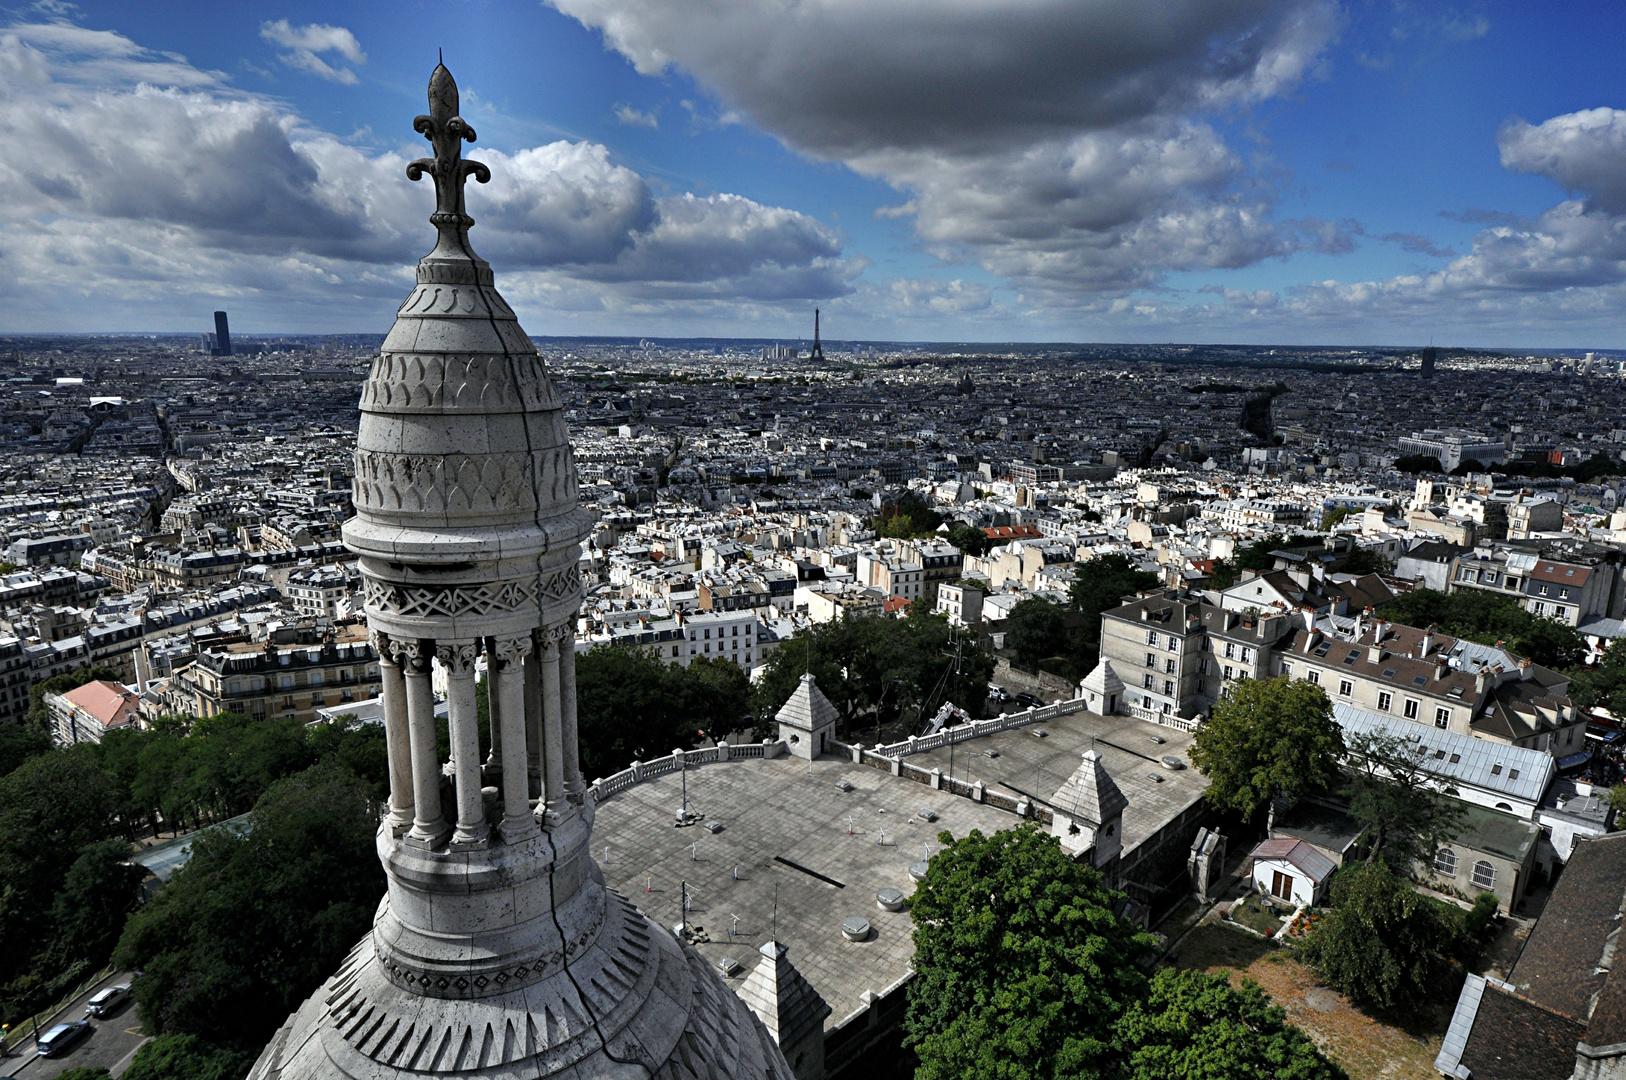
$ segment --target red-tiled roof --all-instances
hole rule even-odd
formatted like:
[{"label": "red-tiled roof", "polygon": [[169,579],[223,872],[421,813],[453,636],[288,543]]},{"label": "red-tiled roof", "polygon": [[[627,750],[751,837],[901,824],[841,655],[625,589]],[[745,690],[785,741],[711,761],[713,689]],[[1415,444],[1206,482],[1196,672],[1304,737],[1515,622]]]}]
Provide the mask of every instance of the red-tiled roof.
[{"label": "red-tiled roof", "polygon": [[61,696],[76,707],[100,722],[105,729],[130,723],[138,712],[138,696],[128,688],[112,681],[93,681],[66,693]]}]

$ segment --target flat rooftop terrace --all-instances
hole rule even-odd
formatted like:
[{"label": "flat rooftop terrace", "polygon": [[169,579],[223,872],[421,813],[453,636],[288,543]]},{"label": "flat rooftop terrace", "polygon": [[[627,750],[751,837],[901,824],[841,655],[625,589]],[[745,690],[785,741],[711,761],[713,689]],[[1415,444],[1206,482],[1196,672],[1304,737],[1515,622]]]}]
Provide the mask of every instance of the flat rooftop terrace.
[{"label": "flat rooftop terrace", "polygon": [[[1128,800],[1122,823],[1124,850],[1131,850],[1202,796],[1209,782],[1192,768],[1188,752],[1192,741],[1190,733],[1124,716],[1105,716],[1080,709],[1069,714],[959,742],[952,747],[952,778],[970,784],[981,780],[987,789],[1011,795],[1025,794],[1044,805],[1080,765],[1083,754],[1093,748],[1101,755],[1103,766]],[[951,747],[941,747],[905,757],[904,762],[923,769],[939,768],[950,775]],[[1177,770],[1167,769],[1159,760],[1164,756],[1178,757],[1187,767]],[[986,756],[991,749],[998,757]]]},{"label": "flat rooftop terrace", "polygon": [[[601,861],[608,884],[629,897],[659,925],[669,929],[680,922],[681,882],[691,885],[689,925],[701,927],[711,940],[695,946],[710,963],[732,957],[742,968],[728,983],[737,988],[761,958],[756,948],[774,936],[789,947],[788,958],[832,1008],[827,1029],[866,1006],[864,991],[880,994],[907,976],[913,952],[911,916],[878,909],[876,893],[887,887],[913,894],[909,865],[941,849],[935,838],[944,830],[959,838],[978,828],[986,835],[1021,823],[1017,815],[832,755],[811,763],[782,756],[705,764],[686,771],[690,808],[724,827],[715,836],[700,826],[674,827],[676,812],[682,802],[682,776],[668,772],[608,797],[597,809],[593,854]],[[873,928],[869,939],[854,944],[841,937],[841,921],[851,915],[867,919]],[[841,888],[777,860],[782,858],[841,884]],[[930,809],[939,819],[929,824],[918,815]],[[737,936],[731,936],[732,914],[739,917]],[[836,786],[842,779],[854,785],[847,793]]]}]

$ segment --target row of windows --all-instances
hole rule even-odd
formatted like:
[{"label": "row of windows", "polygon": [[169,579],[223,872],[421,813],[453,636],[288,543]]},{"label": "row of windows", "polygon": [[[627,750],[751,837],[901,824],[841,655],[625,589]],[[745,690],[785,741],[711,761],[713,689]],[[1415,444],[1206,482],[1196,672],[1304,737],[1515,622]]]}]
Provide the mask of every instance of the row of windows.
[{"label": "row of windows", "polygon": [[[1403,703],[1403,717],[1409,720],[1418,720],[1421,704],[1418,699],[1406,698]],[[1437,728],[1449,729],[1451,718],[1451,709],[1444,707],[1436,707],[1434,714],[1434,723]],[[1376,707],[1378,711],[1389,712],[1393,710],[1393,693],[1386,691],[1381,691],[1377,694]],[[1353,680],[1341,678],[1338,682],[1337,695],[1344,698],[1351,698],[1354,693]],[[1319,685],[1321,681],[1319,669],[1308,669],[1305,676],[1309,682]],[[1284,662],[1282,666],[1282,675],[1292,675],[1291,664]]]},{"label": "row of windows", "polygon": [[[1456,878],[1458,871],[1459,861],[1456,852],[1449,848],[1442,848],[1435,856],[1433,866],[1436,873],[1442,876]],[[1471,877],[1474,886],[1482,890],[1489,890],[1494,887],[1496,876],[1495,867],[1487,861],[1479,860],[1473,866]]]},{"label": "row of windows", "polygon": [[1146,644],[1155,647],[1166,647],[1169,651],[1178,653],[1180,649],[1180,638],[1173,634],[1161,635],[1156,630],[1147,630],[1146,635]]}]

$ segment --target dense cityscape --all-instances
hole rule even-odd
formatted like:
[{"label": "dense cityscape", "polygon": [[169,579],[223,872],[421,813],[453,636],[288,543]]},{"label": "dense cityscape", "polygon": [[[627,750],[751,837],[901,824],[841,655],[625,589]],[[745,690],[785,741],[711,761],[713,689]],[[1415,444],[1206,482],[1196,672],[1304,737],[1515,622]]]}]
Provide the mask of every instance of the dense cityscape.
[{"label": "dense cityscape", "polygon": [[1606,5],[1100,2],[469,0],[456,6],[34,2],[0,26],[0,562],[0,1079],[88,1080],[1626,1080],[1626,632],[1626,109],[1612,108],[1626,11]]},{"label": "dense cityscape", "polygon": [[[1338,784],[1276,805],[1267,824],[1199,745],[1244,684],[1318,683],[1346,746],[1457,805],[1384,817],[1390,848],[1426,896],[1494,899],[1467,965],[1479,1009],[1528,964],[1578,841],[1612,830],[1623,616],[1625,430],[1613,402],[1626,375],[1618,355],[1447,350],[905,344],[806,342],[537,339],[570,431],[579,504],[592,520],[576,561],[584,596],[573,630],[581,666],[582,748],[609,882],[686,936],[734,982],[748,975],[748,946],[778,940],[776,983],[741,983],[740,994],[777,1028],[790,986],[819,1007],[794,1038],[818,1046],[819,1076],[908,1068],[918,1053],[901,991],[913,970],[904,903],[886,845],[933,849],[934,820],[992,835],[1027,817],[1105,874],[1169,959],[1214,932],[1302,938],[1328,904],[1327,873],[1375,844],[1370,808]],[[377,731],[383,658],[368,631],[366,582],[340,528],[357,510],[357,400],[382,341],[363,337],[236,338],[221,335],[7,339],[1,475],[3,721],[66,750],[233,716],[290,730]],[[867,779],[866,798],[897,819],[875,839],[844,812],[792,845],[803,872],[879,889],[886,946],[855,959],[818,930],[857,910],[833,895],[743,887],[741,865],[773,866],[775,840],[739,835],[721,864],[700,867],[693,837],[646,833],[648,815],[691,798],[709,819],[748,821],[791,798],[798,821],[829,818],[828,801],[770,774],[701,769],[678,785],[641,762],[728,760],[730,746],[808,758],[798,738],[819,742],[811,757],[929,784],[930,803]],[[127,825],[147,892],[186,862],[185,836],[253,805],[169,793]],[[858,626],[943,627],[921,660],[893,656],[884,675],[835,666]],[[631,723],[627,688],[663,669],[714,681],[697,708]],[[1358,1008],[1394,1003],[1334,963],[1305,961]],[[1368,647],[1404,655],[1405,673],[1364,671]],[[12,1023],[49,998],[8,988]],[[1445,1057],[1489,1052],[1447,1037],[1423,1043]],[[1415,748],[1383,744],[1395,725],[1418,732]],[[671,711],[685,687],[649,684]],[[75,987],[42,969],[29,986]],[[1364,658],[1339,670],[1339,639]],[[1445,820],[1439,852],[1418,847]],[[1408,992],[1442,994],[1448,975]]]}]

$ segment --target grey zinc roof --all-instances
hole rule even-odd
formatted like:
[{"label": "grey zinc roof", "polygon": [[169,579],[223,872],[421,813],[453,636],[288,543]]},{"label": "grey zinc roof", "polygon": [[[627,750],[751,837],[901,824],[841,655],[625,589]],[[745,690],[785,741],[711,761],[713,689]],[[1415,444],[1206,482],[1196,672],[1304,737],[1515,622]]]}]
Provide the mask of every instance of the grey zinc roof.
[{"label": "grey zinc roof", "polygon": [[759,948],[761,959],[739,988],[738,994],[764,1024],[781,1047],[795,1045],[809,1033],[822,1032],[825,1019],[833,1010],[787,958],[788,947],[771,939]]},{"label": "grey zinc roof", "polygon": [[1107,772],[1097,751],[1093,749],[1085,753],[1079,767],[1050,800],[1053,806],[1079,821],[1100,825],[1121,814],[1128,805],[1128,801]]},{"label": "grey zinc roof", "polygon": [[1356,734],[1384,732],[1416,739],[1425,750],[1419,766],[1453,782],[1539,804],[1554,774],[1555,763],[1549,754],[1464,735],[1341,703],[1333,705],[1334,718],[1344,731]]}]

